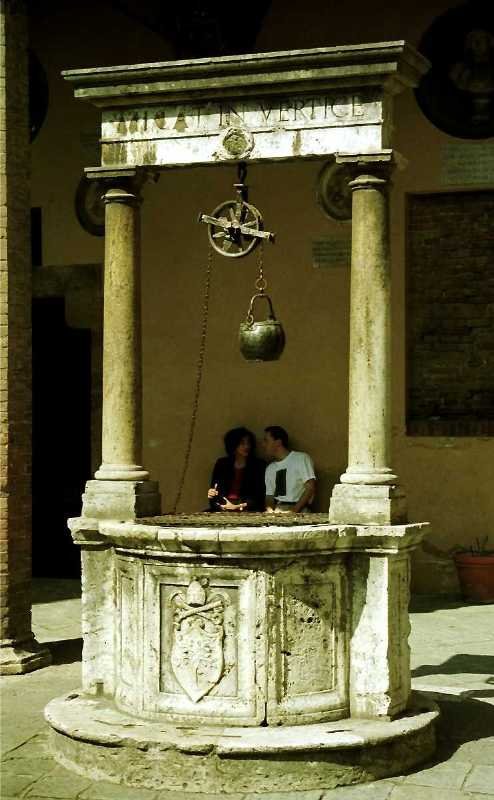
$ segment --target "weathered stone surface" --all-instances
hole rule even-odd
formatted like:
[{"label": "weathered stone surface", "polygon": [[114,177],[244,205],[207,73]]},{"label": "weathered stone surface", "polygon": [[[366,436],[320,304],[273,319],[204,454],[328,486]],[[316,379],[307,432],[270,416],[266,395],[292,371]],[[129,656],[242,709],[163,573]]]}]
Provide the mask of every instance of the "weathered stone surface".
[{"label": "weathered stone surface", "polygon": [[[387,176],[395,155],[388,149],[391,132],[391,95],[406,84],[415,85],[427,67],[425,60],[402,42],[68,72],[80,96],[103,107],[102,166],[88,171],[109,181],[106,215],[103,464],[96,474],[100,487],[88,486],[81,519],[70,522],[75,540],[84,546],[88,580],[85,607],[85,696],[73,695],[50,704],[47,711],[56,758],[86,774],[149,789],[230,792],[318,789],[371,780],[412,766],[433,753],[435,712],[409,709],[408,610],[408,551],[420,541],[425,526],[392,525],[405,520],[404,500],[390,465],[390,364]],[[349,468],[342,478],[341,504],[332,508],[339,525],[259,520],[233,526],[214,514],[192,526],[151,516],[156,490],[145,491],[134,481],[148,476],[140,465],[140,359],[138,182],[149,166],[308,157],[343,151],[358,170],[353,179],[352,316]],[[136,516],[152,517],[139,525]]]},{"label": "weathered stone surface", "polygon": [[350,664],[351,710],[352,716],[392,716],[403,711],[406,707],[410,691],[410,654],[408,642],[410,627],[408,613],[409,585],[409,559],[407,554],[388,556],[372,553],[355,555],[352,561],[351,583],[352,603],[352,631],[350,641]]},{"label": "weathered stone surface", "polygon": [[24,674],[49,665],[51,662],[51,655],[47,649],[39,644],[35,639],[33,633],[29,638],[25,640],[16,641],[12,644],[4,643],[0,648],[0,674],[7,675],[20,674]]},{"label": "weathered stone surface", "polygon": [[102,462],[100,469],[96,472],[95,477],[102,480],[146,481],[150,474],[141,466],[142,452],[142,390],[140,280],[140,180],[137,174],[134,178],[123,178],[117,183],[109,184],[104,196],[105,208],[105,259],[104,282]]},{"label": "weathered stone surface", "polygon": [[494,766],[484,765],[475,765],[472,769],[465,782],[464,787],[467,792],[472,792],[482,793],[493,792],[494,788]]},{"label": "weathered stone surface", "polygon": [[344,524],[363,525],[367,524],[384,525],[397,525],[407,523],[407,506],[405,494],[400,487],[392,486],[365,485],[341,483],[334,486],[331,497],[329,517],[332,524]]},{"label": "weathered stone surface", "polygon": [[130,520],[159,513],[161,506],[161,499],[157,482],[148,480],[137,481],[127,480],[101,480],[88,480],[83,497],[82,516],[91,519],[109,519]]},{"label": "weathered stone surface", "polygon": [[391,779],[368,784],[360,785],[356,786],[342,787],[323,794],[321,800],[367,800],[388,800],[396,784],[393,784]]},{"label": "weathered stone surface", "polygon": [[[102,164],[107,165],[178,165],[221,162],[243,159],[253,161],[320,156],[340,151],[352,152],[375,151],[389,146],[391,131],[390,95],[407,85],[415,85],[427,67],[425,59],[401,41],[377,44],[290,51],[126,67],[109,70],[70,70],[63,75],[76,86],[76,95],[103,107],[102,142]],[[133,97],[133,108],[122,109],[123,99],[127,107],[129,95]]]},{"label": "weathered stone surface", "polygon": [[3,772],[1,783],[2,793],[3,798],[7,795],[17,796],[30,785],[34,783],[37,779],[36,775],[9,774],[8,772]]},{"label": "weathered stone surface", "polygon": [[112,695],[115,690],[115,628],[114,623],[116,602],[114,556],[110,548],[97,548],[83,547],[81,551],[82,577],[82,629],[83,637],[82,684],[85,692],[89,694],[106,693]]},{"label": "weathered stone surface", "polygon": [[461,789],[465,780],[472,768],[471,764],[467,762],[456,761],[452,761],[441,764],[437,764],[427,769],[417,771],[413,774],[406,777],[404,783],[406,784],[433,787],[441,787],[455,789]]},{"label": "weathered stone surface", "polygon": [[276,521],[264,514],[251,514],[241,519],[219,514],[188,515],[185,522],[179,514],[119,523],[115,520],[76,518],[68,520],[74,539],[78,544],[89,543],[113,544],[120,547],[137,547],[147,552],[176,554],[188,553],[243,556],[261,559],[287,554],[315,555],[319,552],[338,552],[364,551],[370,547],[374,550],[392,553],[413,548],[421,541],[427,530],[427,523],[415,523],[400,525],[335,525],[321,522],[327,515],[312,515],[320,520],[316,523],[308,522],[305,515],[283,515],[283,521]]},{"label": "weathered stone surface", "polygon": [[[261,785],[267,792],[289,784],[299,788],[328,788],[387,775],[425,759],[435,749],[431,716],[410,713],[392,722],[388,719],[405,708],[409,699],[408,624],[408,552],[423,535],[424,526],[351,526],[309,525],[299,516],[289,526],[235,527],[228,530],[218,527],[217,515],[205,515],[212,528],[179,527],[173,517],[168,528],[160,517],[159,524],[82,519],[73,521],[75,536],[83,545],[84,691],[48,706],[48,721],[62,736],[54,739],[61,763],[78,767],[93,778],[174,790],[201,791],[206,782],[211,791],[251,791]],[[133,757],[124,761],[120,751],[123,745],[127,755],[133,741]],[[142,748],[157,758],[141,761]],[[231,766],[241,756],[243,770]],[[188,776],[194,756],[194,778]],[[347,751],[359,752],[357,762]]]},{"label": "weathered stone surface", "polygon": [[405,494],[396,487],[398,479],[391,467],[391,277],[389,257],[389,178],[394,159],[392,151],[373,154],[362,152],[354,155],[343,154],[336,157],[337,163],[346,165],[353,177],[349,184],[352,191],[352,244],[351,267],[349,404],[349,445],[348,466],[332,493],[329,516],[332,523],[365,524],[399,524],[407,521]]},{"label": "weathered stone surface", "polygon": [[294,518],[290,526],[220,528],[215,515],[204,515],[211,527],[178,527],[176,519],[157,518],[161,524],[80,519],[71,521],[75,539],[83,545],[83,688],[86,693],[114,696],[119,707],[143,717],[175,721],[186,719],[192,724],[295,724],[348,717],[350,706],[355,716],[394,716],[406,707],[410,689],[408,650],[408,550],[422,538],[424,525],[354,527],[304,524],[303,517]]},{"label": "weathered stone surface", "polygon": [[97,782],[81,792],[78,796],[81,800],[155,800],[155,792],[140,787],[138,795],[136,789],[114,784],[102,782]]},{"label": "weathered stone surface", "polygon": [[473,793],[465,794],[463,790],[455,790],[445,787],[435,787],[431,792],[431,787],[406,785],[396,786],[391,795],[391,800],[431,800],[431,795],[436,800],[494,800],[494,795],[490,793],[488,794]]},{"label": "weathered stone surface", "polygon": [[48,775],[41,778],[34,783],[28,791],[27,796],[33,796],[37,798],[44,798],[47,800],[75,800],[79,793],[89,785],[89,779],[76,776],[66,772],[65,775]]},{"label": "weathered stone surface", "polygon": [[348,633],[346,574],[342,556],[300,560],[293,564],[280,559],[265,564],[254,562],[244,565],[225,563],[212,566],[204,563],[144,563],[131,553],[120,552],[113,562],[110,553],[86,550],[83,559],[94,575],[88,601],[84,600],[84,629],[88,631],[84,670],[86,690],[112,692],[111,675],[115,675],[116,704],[132,713],[137,708],[141,715],[177,721],[186,718],[192,724],[207,723],[257,725],[266,720],[271,724],[338,718],[348,715],[347,653]]},{"label": "weathered stone surface", "polygon": [[292,790],[330,788],[383,777],[408,768],[430,757],[434,747],[433,723],[438,711],[420,699],[422,711],[411,709],[406,716],[393,722],[361,720],[276,728],[202,727],[194,731],[188,726],[165,726],[122,714],[103,699],[89,699],[75,694],[50,702],[45,714],[52,726],[51,741],[52,752],[60,763],[96,780],[104,779],[132,786],[188,792],[265,792],[281,790],[288,785]]}]

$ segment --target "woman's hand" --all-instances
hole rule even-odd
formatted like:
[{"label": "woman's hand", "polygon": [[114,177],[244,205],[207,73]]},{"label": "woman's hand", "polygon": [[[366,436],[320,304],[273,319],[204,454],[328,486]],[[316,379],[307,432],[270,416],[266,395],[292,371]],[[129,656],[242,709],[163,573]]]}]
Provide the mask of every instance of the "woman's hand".
[{"label": "woman's hand", "polygon": [[217,497],[219,493],[218,492],[218,485],[217,482],[214,486],[214,488],[210,488],[208,491],[208,495],[207,495],[209,499],[213,499]]},{"label": "woman's hand", "polygon": [[225,503],[223,504],[219,503],[218,506],[223,511],[243,511],[247,506],[246,502],[235,504],[237,503],[232,503],[225,497]]}]

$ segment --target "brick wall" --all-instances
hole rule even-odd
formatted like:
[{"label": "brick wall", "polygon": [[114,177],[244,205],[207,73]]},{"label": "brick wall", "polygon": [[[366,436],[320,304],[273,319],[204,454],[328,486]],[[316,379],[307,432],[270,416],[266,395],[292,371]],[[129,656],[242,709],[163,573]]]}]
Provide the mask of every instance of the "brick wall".
[{"label": "brick wall", "polygon": [[461,436],[468,435],[494,435],[494,191],[473,191],[415,195],[408,197],[407,312],[407,426],[409,434]]},{"label": "brick wall", "polygon": [[31,309],[29,218],[29,157],[27,71],[27,35],[23,3],[2,0],[0,16],[0,322],[1,327],[0,406],[1,431],[0,436],[0,638],[5,647],[12,641],[20,643],[31,638],[31,495],[30,486],[31,464]]}]

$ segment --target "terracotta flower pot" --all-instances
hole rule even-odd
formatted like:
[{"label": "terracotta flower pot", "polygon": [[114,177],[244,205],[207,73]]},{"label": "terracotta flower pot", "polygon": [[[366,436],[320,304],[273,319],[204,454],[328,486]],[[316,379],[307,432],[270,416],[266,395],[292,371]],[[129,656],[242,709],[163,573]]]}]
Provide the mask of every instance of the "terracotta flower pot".
[{"label": "terracotta flower pot", "polygon": [[457,553],[454,557],[463,597],[466,600],[474,602],[485,603],[494,602],[494,554],[483,554]]}]

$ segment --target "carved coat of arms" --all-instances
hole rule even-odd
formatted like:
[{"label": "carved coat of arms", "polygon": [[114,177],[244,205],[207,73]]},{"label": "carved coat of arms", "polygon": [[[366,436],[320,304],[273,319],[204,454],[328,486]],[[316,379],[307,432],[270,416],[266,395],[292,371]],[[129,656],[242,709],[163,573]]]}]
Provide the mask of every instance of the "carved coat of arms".
[{"label": "carved coat of arms", "polygon": [[193,702],[197,702],[207,694],[222,678],[224,671],[224,611],[229,598],[218,592],[214,593],[209,590],[209,580],[205,578],[198,579],[193,578],[185,592],[176,592],[171,599],[173,614],[173,642],[171,652],[171,665],[177,681]]}]

